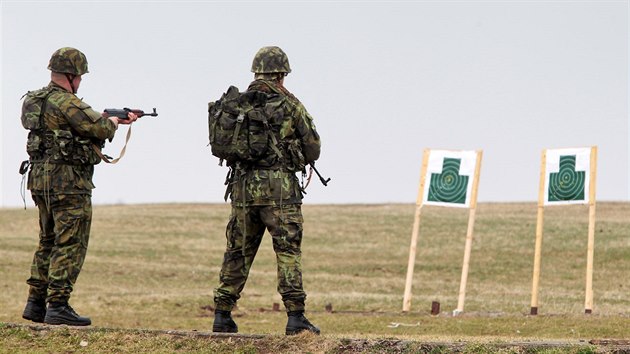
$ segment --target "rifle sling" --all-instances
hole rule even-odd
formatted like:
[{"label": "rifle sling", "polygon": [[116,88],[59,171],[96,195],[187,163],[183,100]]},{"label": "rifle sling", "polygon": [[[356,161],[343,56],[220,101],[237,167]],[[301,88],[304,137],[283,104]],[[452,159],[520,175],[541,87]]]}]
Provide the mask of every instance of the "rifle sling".
[{"label": "rifle sling", "polygon": [[129,125],[129,128],[126,137],[125,143],[122,149],[121,150],[119,158],[111,159],[102,153],[100,148],[96,145],[92,143],[92,146],[94,150],[97,154],[104,162],[112,164],[116,164],[118,161],[122,159],[125,154],[128,141],[130,140],[131,132],[131,125]]}]

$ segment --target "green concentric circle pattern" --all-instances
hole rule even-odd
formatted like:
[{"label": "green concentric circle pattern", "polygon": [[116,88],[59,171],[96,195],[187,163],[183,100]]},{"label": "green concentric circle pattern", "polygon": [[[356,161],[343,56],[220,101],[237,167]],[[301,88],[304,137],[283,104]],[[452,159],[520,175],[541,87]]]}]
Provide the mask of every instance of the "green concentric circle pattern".
[{"label": "green concentric circle pattern", "polygon": [[465,204],[468,184],[469,176],[463,176],[459,174],[461,159],[453,158],[444,158],[442,173],[439,174],[433,173],[431,177],[427,200],[437,202]]},{"label": "green concentric circle pattern", "polygon": [[548,201],[575,201],[584,200],[585,190],[585,171],[575,171],[576,159],[575,155],[569,156],[560,156],[560,164],[559,172],[549,174]]}]

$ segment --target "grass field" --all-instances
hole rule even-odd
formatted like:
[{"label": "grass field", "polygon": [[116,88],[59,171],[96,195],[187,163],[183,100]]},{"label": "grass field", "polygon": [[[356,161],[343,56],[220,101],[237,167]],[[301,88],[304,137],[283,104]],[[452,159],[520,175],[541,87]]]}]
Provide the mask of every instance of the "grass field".
[{"label": "grass field", "polygon": [[[630,339],[630,203],[598,203],[597,210],[594,273],[594,306],[592,315],[584,315],[588,210],[585,206],[546,207],[538,316],[529,316],[537,206],[532,203],[483,204],[478,205],[464,314],[456,317],[450,315],[457,303],[468,214],[466,210],[434,207],[423,208],[414,281],[411,313],[400,313],[415,205],[304,205],[305,233],[303,244],[303,263],[308,317],[323,330],[319,339],[301,338],[300,343],[320,343],[309,351],[335,351],[322,343],[343,338],[392,338],[408,341],[468,342],[561,340],[570,343],[600,338]],[[87,259],[70,303],[80,314],[91,316],[95,328],[153,329],[157,330],[210,331],[213,317],[212,290],[217,284],[225,243],[225,226],[229,213],[229,204],[96,206]],[[0,323],[28,324],[20,318],[28,291],[26,283],[38,233],[36,209],[0,209]],[[270,239],[266,234],[234,316],[242,334],[268,334],[282,343],[286,314],[273,310],[274,303],[282,304],[276,289],[276,267]],[[37,335],[28,330],[0,325],[0,343],[4,349],[17,348]],[[116,340],[129,339],[129,346],[101,350],[117,352],[136,351],[133,343],[143,342],[132,332],[123,332]],[[180,350],[156,340],[154,350],[169,352]],[[430,316],[431,301],[440,301],[442,314]],[[88,332],[90,336],[112,337],[111,332]],[[53,331],[51,342],[58,343],[59,331]],[[244,344],[241,352],[257,352],[256,347],[250,349]],[[184,346],[182,351],[195,351],[194,347]],[[62,343],[57,351],[66,351]]]}]

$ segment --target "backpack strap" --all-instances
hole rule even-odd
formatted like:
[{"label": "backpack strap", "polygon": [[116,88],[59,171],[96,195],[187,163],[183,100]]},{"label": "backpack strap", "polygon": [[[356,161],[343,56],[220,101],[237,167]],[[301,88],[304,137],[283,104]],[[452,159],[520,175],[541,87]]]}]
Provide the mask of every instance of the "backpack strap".
[{"label": "backpack strap", "polygon": [[271,147],[272,149],[276,154],[281,161],[283,159],[283,155],[279,148],[278,147],[278,143],[276,138],[270,128],[268,131],[268,135],[269,135],[272,141]]},{"label": "backpack strap", "polygon": [[[283,159],[283,155],[281,151],[278,147],[278,141],[270,126],[266,116],[264,114],[263,117],[263,121],[262,121],[265,128],[265,130],[272,142],[271,147],[281,161]],[[266,107],[266,109],[270,109],[270,107]],[[269,112],[264,112],[267,113]]]},{"label": "backpack strap", "polygon": [[49,97],[53,92],[52,90],[47,93],[48,94],[44,97],[43,101],[39,117],[40,125],[40,126],[42,130],[45,129],[44,114],[47,107],[47,105]]},{"label": "backpack strap", "polygon": [[243,122],[245,117],[246,112],[240,112],[236,120],[236,126],[233,135],[232,139],[232,143],[234,146],[237,142],[237,139]]}]

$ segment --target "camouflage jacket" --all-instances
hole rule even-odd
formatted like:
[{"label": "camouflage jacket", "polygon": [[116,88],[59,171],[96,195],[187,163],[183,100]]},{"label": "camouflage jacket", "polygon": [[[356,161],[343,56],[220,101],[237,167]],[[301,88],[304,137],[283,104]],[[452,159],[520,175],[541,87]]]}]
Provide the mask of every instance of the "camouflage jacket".
[{"label": "camouflage jacket", "polygon": [[27,142],[27,149],[31,162],[27,187],[34,195],[53,194],[90,194],[94,186],[92,179],[95,164],[99,163],[100,159],[93,149],[92,145],[102,147],[107,139],[111,140],[114,136],[116,128],[114,123],[94,110],[87,104],[70,92],[52,82],[47,87],[26,93],[21,118],[24,128],[30,130]]},{"label": "camouflage jacket", "polygon": [[300,204],[303,197],[295,172],[302,170],[308,164],[318,159],[320,154],[321,143],[312,118],[300,101],[285,88],[264,80],[255,80],[249,86],[247,91],[261,91],[267,93],[276,93],[287,97],[283,106],[283,120],[278,133],[279,148],[285,157],[285,161],[279,161],[277,154],[271,148],[268,154],[253,166],[249,166],[242,171],[236,171],[231,189],[231,196],[232,204],[238,206],[247,205],[260,206],[265,205]]}]

